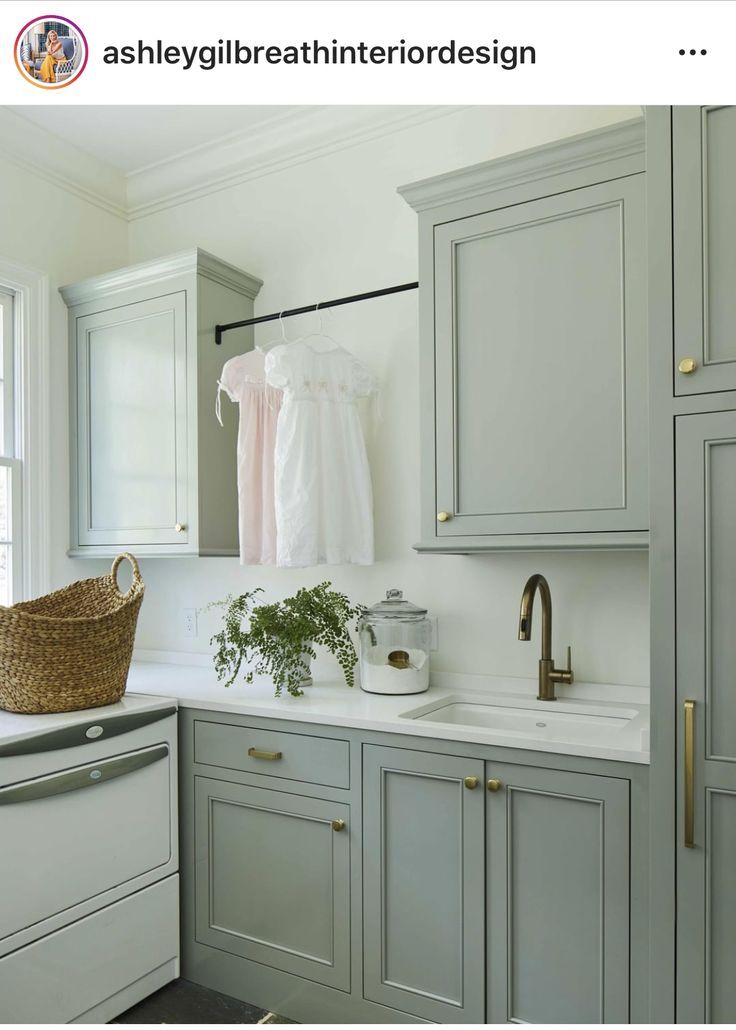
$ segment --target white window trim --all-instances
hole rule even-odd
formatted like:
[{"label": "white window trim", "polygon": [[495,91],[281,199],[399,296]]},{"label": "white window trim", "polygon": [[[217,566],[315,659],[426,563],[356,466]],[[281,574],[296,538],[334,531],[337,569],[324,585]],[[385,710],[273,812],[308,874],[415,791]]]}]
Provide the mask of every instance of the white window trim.
[{"label": "white window trim", "polygon": [[0,283],[14,293],[15,374],[17,383],[16,436],[17,453],[23,463],[22,490],[20,509],[20,533],[13,534],[21,538],[23,554],[22,577],[22,596],[27,599],[47,592],[50,587],[50,537],[51,519],[50,486],[50,373],[49,280],[44,273],[0,257]]}]

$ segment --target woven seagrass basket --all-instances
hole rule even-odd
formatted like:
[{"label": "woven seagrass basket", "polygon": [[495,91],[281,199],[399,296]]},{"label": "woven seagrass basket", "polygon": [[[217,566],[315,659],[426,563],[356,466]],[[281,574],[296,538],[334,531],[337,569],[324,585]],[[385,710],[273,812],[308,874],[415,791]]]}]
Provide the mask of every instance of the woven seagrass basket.
[{"label": "woven seagrass basket", "polygon": [[[137,619],[144,592],[144,586],[136,559],[130,553],[117,555],[107,576],[75,582],[51,594],[6,608],[0,606],[0,708],[8,711],[31,714],[64,712],[110,704],[119,700],[124,693],[133,649]],[[132,583],[127,593],[121,593],[117,583],[117,570],[125,558],[133,567]]]}]

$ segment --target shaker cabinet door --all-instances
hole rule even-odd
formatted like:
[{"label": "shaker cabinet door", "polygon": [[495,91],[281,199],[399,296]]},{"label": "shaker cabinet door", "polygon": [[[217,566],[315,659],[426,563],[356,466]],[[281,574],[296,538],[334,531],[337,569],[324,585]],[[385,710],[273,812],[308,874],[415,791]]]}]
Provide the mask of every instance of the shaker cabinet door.
[{"label": "shaker cabinet door", "polygon": [[736,979],[733,974],[736,943],[736,636],[733,629],[736,610],[736,411],[680,416],[676,421],[676,567],[678,739],[677,902],[677,1021],[688,1023],[736,1023]]},{"label": "shaker cabinet door", "polygon": [[134,546],[152,544],[188,547],[187,476],[187,376],[185,292],[180,292],[89,314],[76,318],[76,431],[73,435],[77,450],[76,466],[78,482],[72,496],[77,505],[78,545]]},{"label": "shaker cabinet door", "polygon": [[350,809],[347,805],[197,776],[195,783],[195,876],[196,940],[217,949],[344,991],[350,990]]},{"label": "shaker cabinet door", "polygon": [[483,839],[484,814],[483,765],[482,761],[368,745],[364,746],[364,992],[367,999],[432,1022],[484,1023],[484,898]]},{"label": "shaker cabinet door", "polygon": [[675,393],[679,395],[736,390],[736,192],[736,106],[674,107],[673,112],[672,141],[675,347],[674,366]]},{"label": "shaker cabinet door", "polygon": [[628,1023],[629,1015],[629,783],[625,780],[495,763],[486,766],[496,789],[487,793],[488,1023]]},{"label": "shaker cabinet door", "polygon": [[442,542],[464,537],[485,538],[492,548],[493,537],[538,534],[590,534],[648,530],[647,461],[646,255],[643,174],[634,175],[434,226],[436,522],[424,531]]}]

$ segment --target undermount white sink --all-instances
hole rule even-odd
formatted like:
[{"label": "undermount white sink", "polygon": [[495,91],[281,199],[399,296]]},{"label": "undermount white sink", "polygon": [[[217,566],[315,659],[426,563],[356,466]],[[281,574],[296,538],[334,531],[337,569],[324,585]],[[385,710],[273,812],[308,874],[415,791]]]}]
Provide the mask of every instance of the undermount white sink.
[{"label": "undermount white sink", "polygon": [[639,710],[621,705],[609,705],[578,701],[562,701],[544,702],[503,697],[489,699],[465,696],[447,696],[401,714],[402,718],[455,726],[465,726],[477,729],[486,729],[509,736],[547,742],[596,745],[617,745],[627,738],[627,746],[632,747],[631,735],[636,734],[638,739],[637,750],[645,749],[648,744],[647,735],[641,726]]}]

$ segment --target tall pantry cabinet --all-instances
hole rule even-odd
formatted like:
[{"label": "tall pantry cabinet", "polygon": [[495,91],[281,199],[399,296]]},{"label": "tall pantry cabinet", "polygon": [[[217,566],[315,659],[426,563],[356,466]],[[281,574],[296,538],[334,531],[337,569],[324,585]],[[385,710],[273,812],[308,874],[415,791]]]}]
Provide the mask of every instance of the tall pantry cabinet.
[{"label": "tall pantry cabinet", "polygon": [[655,108],[647,110],[648,196],[650,281],[652,693],[654,735],[652,761],[652,920],[653,1022],[736,1022],[736,979],[733,975],[736,935],[736,638],[736,361],[736,231],[736,106]]}]

